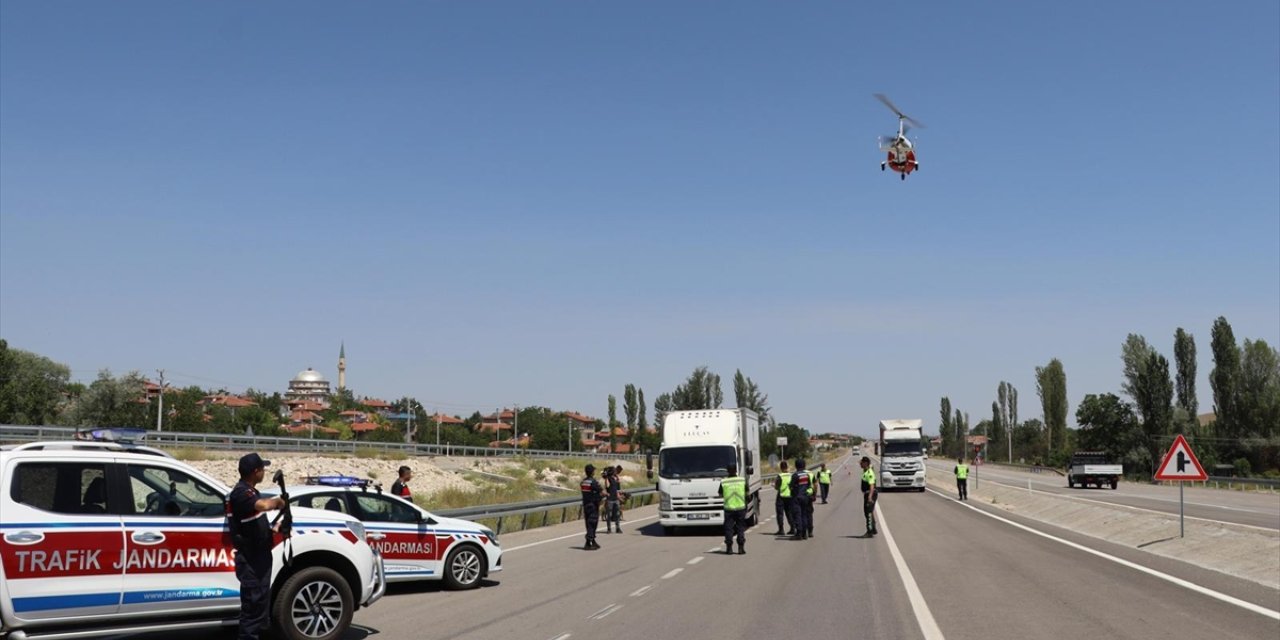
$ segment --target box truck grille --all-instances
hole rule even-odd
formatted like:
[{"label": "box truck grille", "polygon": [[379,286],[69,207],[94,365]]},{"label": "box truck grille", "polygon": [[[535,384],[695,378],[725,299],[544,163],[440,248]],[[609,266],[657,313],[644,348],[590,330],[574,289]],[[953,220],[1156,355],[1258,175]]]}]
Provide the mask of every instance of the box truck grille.
[{"label": "box truck grille", "polygon": [[672,497],[672,506],[675,511],[688,510],[723,509],[723,500],[718,497],[682,498]]}]

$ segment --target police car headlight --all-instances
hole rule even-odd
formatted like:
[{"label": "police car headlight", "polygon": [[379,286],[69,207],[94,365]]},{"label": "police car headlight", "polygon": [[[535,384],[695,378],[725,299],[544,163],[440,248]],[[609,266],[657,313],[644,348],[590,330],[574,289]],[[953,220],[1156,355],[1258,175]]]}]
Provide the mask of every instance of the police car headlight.
[{"label": "police car headlight", "polygon": [[361,522],[353,521],[344,522],[348,529],[356,536],[358,540],[366,540],[366,531],[364,526]]},{"label": "police car headlight", "polygon": [[481,531],[482,534],[488,537],[495,546],[500,546],[499,543],[497,534],[492,530],[484,527]]},{"label": "police car headlight", "polygon": [[672,503],[670,494],[664,491],[659,493],[660,503],[660,510],[666,510],[668,511],[672,509]]}]

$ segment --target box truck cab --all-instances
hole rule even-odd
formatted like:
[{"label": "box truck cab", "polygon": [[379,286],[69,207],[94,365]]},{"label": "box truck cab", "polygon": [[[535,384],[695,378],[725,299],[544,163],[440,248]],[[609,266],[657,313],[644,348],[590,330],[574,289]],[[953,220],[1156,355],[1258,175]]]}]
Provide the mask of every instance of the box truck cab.
[{"label": "box truck cab", "polygon": [[723,501],[718,492],[721,480],[727,476],[729,465],[737,465],[737,474],[747,480],[747,522],[750,527],[757,522],[759,511],[759,494],[762,484],[759,462],[759,441],[758,418],[753,411],[745,409],[711,409],[673,412],[665,415],[663,425],[663,439],[657,462],[657,485],[660,501],[659,514],[664,533],[671,534],[676,527],[724,525]]},{"label": "box truck cab", "polygon": [[922,432],[923,420],[888,419],[880,421],[880,439],[878,449],[881,457],[880,464],[879,483],[881,488],[908,488],[925,491],[926,472],[925,455],[921,436]]}]

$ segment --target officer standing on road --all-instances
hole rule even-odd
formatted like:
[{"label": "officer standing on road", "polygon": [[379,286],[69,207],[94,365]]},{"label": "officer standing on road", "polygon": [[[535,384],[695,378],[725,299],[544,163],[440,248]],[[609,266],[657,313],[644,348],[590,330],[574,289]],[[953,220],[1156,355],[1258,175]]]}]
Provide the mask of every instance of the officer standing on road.
[{"label": "officer standing on road", "polygon": [[823,504],[827,504],[831,481],[832,473],[827,469],[827,465],[823,462],[817,475],[818,479],[818,484],[820,488],[821,499]]},{"label": "officer standing on road", "polygon": [[813,535],[813,525],[812,521],[813,509],[813,489],[811,476],[805,469],[805,462],[801,459],[795,460],[796,470],[791,476],[790,485],[792,500],[792,521],[796,532],[792,539],[805,540]]},{"label": "officer standing on road", "polygon": [[968,495],[967,490],[967,485],[968,467],[964,462],[963,458],[957,458],[957,464],[954,469],[954,473],[956,478],[958,495],[958,499],[963,501],[967,500]]},{"label": "officer standing on road", "polygon": [[586,475],[580,484],[583,503],[582,507],[584,520],[586,528],[586,542],[583,550],[595,550],[600,548],[596,540],[596,533],[598,525],[600,504],[603,493],[602,487],[594,476],[595,468],[593,464],[588,464],[584,467]]},{"label": "officer standing on road", "polygon": [[398,479],[392,484],[391,493],[396,496],[409,500],[411,493],[407,483],[412,479],[412,470],[407,466],[401,465],[398,470]]},{"label": "officer standing on road", "polygon": [[779,467],[779,472],[774,482],[774,487],[776,491],[776,497],[775,504],[778,529],[775,535],[784,535],[784,519],[787,525],[786,535],[795,535],[795,525],[792,519],[791,506],[792,501],[791,496],[790,477],[788,473],[788,465],[786,461],[781,461]]},{"label": "officer standing on road", "polygon": [[866,520],[866,531],[865,536],[870,537],[876,535],[877,531],[874,511],[877,498],[877,481],[875,472],[871,468],[869,457],[863,456],[860,460],[860,465],[862,469],[861,485],[864,501],[864,513]]},{"label": "officer standing on road", "polygon": [[265,468],[271,461],[262,459],[257,453],[250,453],[240,458],[238,465],[240,479],[228,497],[231,509],[229,528],[235,550],[235,572],[240,585],[241,610],[238,636],[239,640],[255,640],[268,628],[272,564],[273,536],[265,512],[285,508],[287,496],[263,498],[255,487],[265,479]]},{"label": "officer standing on road", "polygon": [[724,530],[726,554],[731,554],[733,550],[733,540],[736,534],[737,547],[739,556],[745,553],[746,505],[746,479],[737,475],[737,467],[734,463],[727,466],[728,476],[721,480],[718,492],[723,499],[724,521]]},{"label": "officer standing on road", "polygon": [[605,520],[606,524],[606,533],[612,533],[616,526],[617,533],[621,533],[620,526],[620,479],[618,473],[614,468],[606,467],[604,473],[606,500]]}]

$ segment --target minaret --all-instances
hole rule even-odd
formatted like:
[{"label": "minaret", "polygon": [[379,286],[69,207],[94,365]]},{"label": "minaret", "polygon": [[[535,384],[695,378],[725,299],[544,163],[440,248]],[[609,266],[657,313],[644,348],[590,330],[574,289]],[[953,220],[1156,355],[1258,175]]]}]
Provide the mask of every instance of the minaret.
[{"label": "minaret", "polygon": [[343,390],[346,388],[345,381],[345,371],[346,367],[345,360],[345,343],[343,342],[340,347],[340,352],[338,362],[338,390]]}]

